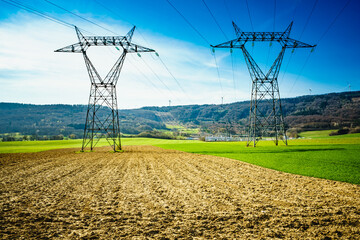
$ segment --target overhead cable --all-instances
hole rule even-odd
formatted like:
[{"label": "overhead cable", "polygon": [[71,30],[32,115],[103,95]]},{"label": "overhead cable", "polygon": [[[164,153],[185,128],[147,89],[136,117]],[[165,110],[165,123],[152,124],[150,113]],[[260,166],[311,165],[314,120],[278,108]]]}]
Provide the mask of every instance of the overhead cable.
[{"label": "overhead cable", "polygon": [[[65,11],[86,21],[99,27],[116,35],[118,34],[114,32],[113,31],[106,28],[96,23],[81,16],[77,14],[73,13],[70,11],[60,6],[55,4],[52,2],[48,0],[43,0]],[[147,64],[147,66],[155,75],[155,73],[151,67]],[[161,81],[163,84],[165,83],[161,80]],[[157,75],[155,76],[160,79]],[[145,62],[145,61],[143,58],[142,60]],[[171,90],[168,87],[169,91]],[[177,83],[179,84],[178,81]],[[175,77],[174,78],[175,80]]]},{"label": "overhead cable", "polygon": [[74,13],[56,4],[48,0],[43,0],[46,2],[52,5],[69,13],[75,16],[80,18],[85,21],[86,21],[103,29],[116,35],[118,34],[114,32],[113,31],[98,24],[77,14]]},{"label": "overhead cable", "polygon": [[231,56],[231,60],[232,70],[232,74],[234,89],[235,96],[235,100],[236,102],[237,94],[237,90],[235,78],[234,69],[234,60],[233,53],[232,51],[230,52]]},{"label": "overhead cable", "polygon": [[178,97],[174,95],[172,90],[167,86],[163,80],[161,80],[161,79],[158,75],[146,62],[143,58],[141,58],[144,63],[150,70],[155,76],[165,87],[169,92],[170,93],[181,102],[181,101]]},{"label": "overhead cable", "polygon": [[[32,7],[25,5],[13,0],[0,0],[2,1],[9,4],[21,9],[25,10],[36,15],[51,21],[58,24],[74,29],[75,25],[60,19],[49,15],[38,10]],[[86,32],[90,34],[94,34],[91,32],[79,27],[78,29],[82,31],[82,32]]]},{"label": "overhead cable", "polygon": [[226,4],[226,0],[223,0],[226,10],[227,11],[230,22],[234,20],[230,11],[227,2]]},{"label": "overhead cable", "polygon": [[179,10],[168,0],[166,0],[169,4],[186,22],[202,39],[209,45],[211,45],[209,41],[192,25]]},{"label": "overhead cable", "polygon": [[222,96],[224,96],[223,92],[223,88],[221,80],[220,75],[219,69],[217,61],[215,54],[215,52],[213,52],[213,55],[216,66],[218,76],[218,80],[221,88],[221,92]]},{"label": "overhead cable", "polygon": [[172,77],[177,84],[178,86],[182,91],[184,93],[187,95],[187,94],[180,84],[179,82],[171,72],[169,69],[160,57],[160,55],[157,55],[159,58],[161,62],[165,68]]},{"label": "overhead cable", "polygon": [[[166,0],[174,9],[187,23],[208,45],[211,45],[209,41],[192,25],[178,9],[168,0]],[[223,89],[220,76],[219,69],[216,58],[215,54],[213,54],[217,70],[218,76],[218,80],[221,88],[222,96],[223,94]],[[203,3],[207,6],[205,2]]]},{"label": "overhead cable", "polygon": [[248,2],[248,0],[246,0],[246,4],[248,12],[248,14],[250,21],[252,30],[254,33],[254,29],[252,20],[249,7]]},{"label": "overhead cable", "polygon": [[[43,13],[36,9],[25,5],[13,0],[0,0],[2,1],[9,4],[37,15],[46,19],[65,26],[71,28],[75,27],[75,25],[54,17],[50,16],[47,14]],[[102,26],[95,23],[76,14],[74,14],[66,9],[56,5],[56,6],[76,16],[81,18],[86,21],[90,22],[108,31],[112,31],[103,27]],[[171,91],[159,77],[155,74],[159,80],[163,83],[170,92],[171,94]],[[150,70],[154,73],[154,72],[150,66],[143,60],[144,62]],[[90,32],[81,28],[78,28],[81,30],[88,33],[92,34],[94,34]],[[50,3],[55,6],[51,1],[45,0],[46,1]],[[154,85],[150,80],[149,82],[154,86]]]},{"label": "overhead cable", "polygon": [[303,65],[293,84],[289,92],[290,93],[291,93],[296,83],[302,74],[302,73],[310,58],[312,52],[311,50]]},{"label": "overhead cable", "polygon": [[276,0],[274,0],[274,17],[273,28],[273,32],[275,32],[275,28],[276,16]]},{"label": "overhead cable", "polygon": [[[179,82],[174,75],[169,69],[168,67],[162,59],[160,55],[156,53],[156,55],[160,60],[162,64],[175,81],[177,85],[178,85],[181,90],[182,91],[186,94],[189,99],[190,101],[191,99],[187,93],[185,91]],[[108,11],[117,16],[121,18],[122,18],[119,14],[113,11],[107,7],[97,0],[92,0],[94,1]],[[147,44],[150,45],[149,43],[141,32],[139,28],[137,28],[137,30],[140,35]],[[125,20],[127,22],[135,26],[132,22]],[[145,61],[144,58],[143,61]]]},{"label": "overhead cable", "polygon": [[64,21],[48,15],[33,8],[20,3],[16,1],[10,0],[0,0],[6,3],[16,7],[27,11],[44,18],[59,24],[64,25],[64,26],[73,28],[74,26],[74,25]]},{"label": "overhead cable", "polygon": [[326,30],[325,31],[321,36],[317,42],[318,43],[319,43],[331,28],[337,20],[341,14],[342,14],[345,9],[349,4],[351,1],[352,0],[348,0],[344,6],[333,20]]},{"label": "overhead cable", "polygon": [[[205,1],[203,0],[202,1],[212,17],[214,21],[227,40],[228,40],[228,38],[220,26],[210,9],[207,5]],[[213,52],[213,54],[215,62],[218,75],[218,79],[221,89],[222,97],[222,99],[224,95],[223,93],[223,89],[221,80],[220,75],[219,66],[218,66],[215,54],[215,52]]]},{"label": "overhead cable", "polygon": [[228,40],[228,37],[227,36],[222,29],[215,17],[206,3],[205,0],[202,0],[202,1],[209,12],[213,19],[216,24],[227,40]]},{"label": "overhead cable", "polygon": [[[289,56],[291,57],[289,58],[285,68],[284,72],[280,81],[279,83],[280,85],[283,80],[287,71],[289,65],[292,59],[292,58],[294,51],[294,50],[290,53],[293,53]],[[297,10],[299,5],[299,1],[298,1],[294,9],[294,11],[292,15],[292,21],[294,21]]]},{"label": "overhead cable", "polygon": [[303,29],[300,35],[299,40],[300,40],[306,28],[313,13],[317,4],[318,0],[316,0],[308,17],[305,24]]},{"label": "overhead cable", "polygon": [[281,82],[282,82],[287,71],[288,67],[293,55],[295,54],[292,52],[286,65],[284,72],[280,81],[279,84],[281,84]]},{"label": "overhead cable", "polygon": [[[325,31],[321,36],[317,42],[317,44],[319,43],[331,28],[345,9],[349,4],[351,1],[352,0],[348,0],[346,3],[339,12],[333,20]],[[297,77],[290,91],[291,92],[300,76],[308,61],[311,55],[312,51],[311,51],[306,60],[300,71],[300,72]],[[314,9],[316,3],[315,2],[313,9]]]},{"label": "overhead cable", "polygon": [[[142,72],[142,70],[139,70],[141,69],[137,67],[136,64],[132,64],[132,66],[134,66],[139,73],[150,83],[152,87],[158,91],[159,93],[164,94],[161,89],[159,89],[147,75]],[[130,58],[127,60],[130,60],[130,64],[132,62]],[[131,56],[133,56],[132,54]]]}]

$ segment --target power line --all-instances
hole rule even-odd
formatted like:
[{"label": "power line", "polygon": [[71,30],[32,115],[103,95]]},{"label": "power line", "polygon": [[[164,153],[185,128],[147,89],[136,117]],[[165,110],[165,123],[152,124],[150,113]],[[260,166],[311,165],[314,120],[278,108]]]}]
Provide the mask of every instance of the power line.
[{"label": "power line", "polygon": [[284,72],[282,76],[282,78],[279,83],[280,85],[281,83],[282,82],[287,71],[288,67],[293,55],[295,54],[292,52],[286,65]]},{"label": "power line", "polygon": [[[55,4],[52,2],[48,0],[43,0],[67,12],[82,19],[95,25],[99,27],[116,35],[118,34],[96,23],[81,16],[77,14],[73,13],[70,11],[60,6]],[[146,63],[144,59],[142,59],[147,66],[157,77],[169,90],[170,92],[170,90],[164,83],[156,74],[150,66]],[[181,87],[177,80],[176,79],[173,75],[174,74],[171,74],[169,70],[166,66],[164,62],[159,58],[168,71],[173,77],[182,90],[184,91]],[[144,39],[146,42],[145,38]]]},{"label": "power line", "polygon": [[[280,85],[281,83],[282,82],[287,71],[289,65],[292,58],[293,54],[291,54],[286,65],[285,70],[282,76],[282,78],[279,83]],[[298,6],[299,6],[299,1],[298,1],[295,8],[294,7],[294,11],[292,15],[292,22],[294,21]],[[293,49],[291,53],[294,53],[294,51]]]},{"label": "power line", "polygon": [[[27,11],[34,14],[51,21],[59,24],[73,29],[76,26],[63,20],[53,17],[38,10],[32,7],[27,6],[16,1],[12,0],[0,0],[2,1],[16,7]],[[91,32],[79,27],[78,29],[82,31],[82,32],[86,32],[90,34],[94,34]]]},{"label": "power line", "polygon": [[[213,19],[216,24],[227,40],[228,40],[228,37],[227,36],[222,29],[217,21],[215,17],[206,3],[205,0],[202,0],[202,1],[209,12]],[[218,76],[218,80],[221,88],[222,98],[222,102],[223,100],[224,95],[223,91],[223,88],[220,75],[219,66],[218,66],[215,54],[215,51],[214,54],[213,54],[217,70]]]},{"label": "power line", "polygon": [[[113,11],[97,0],[92,0],[102,7],[111,13],[115,15],[124,21],[130,24],[131,25],[135,26],[136,25],[132,22],[125,19],[117,13]],[[142,31],[138,28],[140,27],[137,27],[137,31],[145,42],[146,42],[146,44],[150,45],[148,41],[147,41],[142,33]]]},{"label": "power line", "polygon": [[[264,69],[267,68],[269,59],[270,58],[270,54],[272,49],[272,42],[270,42],[270,44],[267,55],[265,67]],[[273,32],[275,32],[275,28],[276,16],[276,0],[274,0],[274,13],[273,28]]]},{"label": "power line", "polygon": [[[300,77],[304,69],[308,62],[312,52],[314,51],[310,51],[310,52],[303,65],[292,86],[289,92],[290,94],[293,89],[295,85]],[[303,29],[300,35],[299,40],[300,40],[306,28],[313,13],[315,9],[318,2],[318,0],[316,0],[308,17],[305,24]],[[282,78],[283,79],[285,75],[285,73],[291,60],[292,56],[293,55],[291,55],[287,64],[286,67],[285,71]],[[294,13],[295,14],[297,7],[296,6]],[[293,17],[294,20],[295,15]]]},{"label": "power line", "polygon": [[49,20],[67,27],[73,28],[74,26],[74,25],[64,21],[48,15],[37,10],[33,8],[20,3],[16,1],[10,0],[0,0],[6,3],[16,7],[27,11],[44,18]]},{"label": "power line", "polygon": [[[71,24],[67,22],[54,17],[52,17],[33,8],[17,2],[12,0],[0,0],[2,1],[9,4],[22,9],[30,12],[44,18],[67,27],[73,28],[76,25]],[[84,20],[96,25],[108,31],[112,31],[101,26],[91,21],[71,12],[66,9],[59,6],[47,0],[44,0],[55,6],[78,17],[83,19]],[[171,94],[171,91],[166,85],[158,76],[148,64],[142,59],[147,66],[166,87],[170,92]],[[80,29],[84,32],[92,33],[83,29],[79,28]],[[150,80],[149,82],[154,86],[155,86]]]},{"label": "power line", "polygon": [[[132,66],[134,66],[139,73],[151,84],[151,86],[161,94],[167,98],[169,97],[167,96],[165,96],[164,92],[156,86],[152,80],[139,68],[135,65],[137,64],[132,64]],[[152,71],[153,71],[150,67],[150,66],[145,63],[149,69]],[[130,55],[134,60],[135,58],[135,56],[131,54]],[[132,62],[130,57],[129,59],[128,57],[128,61]],[[171,93],[169,90],[169,94],[171,95]],[[145,62],[144,59],[140,58],[144,61]],[[111,53],[115,54],[112,52],[111,52]]]},{"label": "power line", "polygon": [[181,100],[173,94],[173,93],[170,88],[166,85],[164,81],[162,81],[160,77],[156,73],[146,62],[143,58],[141,58],[144,63],[151,71],[160,82],[166,87],[169,92],[170,93],[181,102]]},{"label": "power line", "polygon": [[306,28],[313,13],[313,11],[314,11],[317,4],[318,0],[316,0],[308,17],[304,27],[300,35],[299,40],[300,40]]},{"label": "power line", "polygon": [[294,21],[295,16],[297,11],[297,9],[299,5],[299,2],[301,1],[297,1],[297,3],[293,13],[292,21]]},{"label": "power line", "polygon": [[215,51],[213,51],[213,52],[212,56],[213,55],[216,66],[218,76],[218,80],[221,88],[221,92],[222,96],[224,96],[223,91],[223,89],[221,81],[219,69],[215,54]]},{"label": "power line", "polygon": [[[141,69],[137,67],[136,64],[132,64],[141,75],[151,84],[153,88],[157,90],[159,93],[164,94],[153,82],[150,78],[146,77],[148,76],[141,71],[143,70],[139,70]],[[131,60],[129,57],[130,62],[131,64]],[[132,54],[131,56],[133,56]]]},{"label": "power line", "polygon": [[236,102],[237,94],[237,90],[234,71],[234,66],[233,53],[234,52],[230,51],[231,57],[232,73],[233,83],[234,87],[235,99],[234,99]]},{"label": "power line", "polygon": [[[334,19],[330,24],[323,34],[321,36],[317,42],[317,44],[319,43],[331,28],[345,9],[349,4],[351,1],[352,0],[348,0],[341,10],[339,12]],[[292,87],[289,92],[291,92],[300,76],[308,61],[311,55],[312,51],[311,51],[307,58],[296,79]],[[313,8],[314,9],[316,4],[318,0],[317,0],[314,5]],[[310,18],[311,14],[310,15],[308,19]]]},{"label": "power line", "polygon": [[226,10],[228,14],[229,20],[232,21],[233,19],[233,17],[230,11],[227,2],[226,4],[226,0],[223,0]]},{"label": "power line", "polygon": [[161,62],[165,68],[172,77],[182,91],[182,92],[186,94],[189,99],[190,100],[191,100],[189,96],[185,91],[182,86],[181,86],[179,82],[175,77],[170,71],[169,69],[160,57],[160,55],[157,55],[159,58]]},{"label": "power line", "polygon": [[250,21],[252,30],[254,33],[254,29],[251,16],[249,7],[248,2],[248,0],[246,0],[246,4],[247,8]]},{"label": "power line", "polygon": [[69,13],[77,17],[81,18],[81,19],[90,23],[99,27],[116,35],[118,34],[114,32],[113,31],[98,24],[77,14],[74,13],[56,4],[48,0],[43,0],[46,2],[52,5]]},{"label": "power line", "polygon": [[[272,42],[270,42],[270,46],[269,47],[267,56],[266,61],[265,67],[269,66],[268,65],[268,63],[270,56],[270,55],[272,48]],[[273,28],[273,32],[275,32],[276,14],[276,0],[274,0],[274,15]]]},{"label": "power line", "polygon": [[302,74],[302,73],[310,58],[312,52],[311,50],[303,65],[298,75],[297,76],[297,77],[294,82],[289,92],[289,94],[291,93],[296,83]]},{"label": "power line", "polygon": [[168,0],[166,0],[169,4],[186,22],[203,40],[209,45],[211,45],[209,41],[193,26],[177,8]]},{"label": "power line", "polygon": [[342,14],[345,9],[349,4],[351,1],[352,0],[348,0],[344,6],[337,15],[331,23],[326,30],[319,39],[318,42],[320,42],[327,33],[337,20],[341,14]]},{"label": "power line", "polygon": [[119,17],[123,20],[131,24],[131,25],[135,26],[136,25],[131,22],[124,19],[123,19],[122,15],[121,17],[120,15],[109,8],[107,7],[99,1],[97,0],[92,0],[102,7],[113,14]]},{"label": "power line", "polygon": [[274,0],[274,17],[273,28],[273,32],[275,32],[275,28],[276,14],[276,0]]},{"label": "power line", "polygon": [[[191,24],[189,20],[187,20],[181,12],[168,0],[166,0],[174,9],[187,23],[208,45],[211,45],[209,41],[207,41],[207,39]],[[221,88],[222,96],[223,94],[223,89],[220,76],[219,69],[216,59],[215,54],[213,54],[217,70],[219,83]],[[207,6],[205,2],[203,3]],[[208,9],[209,11],[211,10],[209,9]]]},{"label": "power line", "polygon": [[[189,96],[182,87],[179,82],[169,69],[165,63],[162,59],[159,54],[156,53],[157,56],[160,60],[162,64],[175,81],[176,83],[182,91],[186,94],[190,101],[192,99]],[[121,18],[121,16],[115,12],[105,6],[98,1],[96,0],[94,0],[94,1],[105,9],[112,13]],[[139,28],[137,29],[139,33],[145,42],[149,45],[150,45],[148,41],[146,40],[144,36],[141,32]],[[135,26],[134,24],[130,22],[125,20],[127,22]],[[150,68],[151,68],[149,64],[148,66]],[[144,59],[141,60],[145,61]],[[151,70],[154,72],[152,69]]]},{"label": "power line", "polygon": [[[97,0],[92,0],[102,7],[111,13],[115,15],[124,21],[134,26],[135,26],[135,24],[125,19],[117,13],[113,11]],[[143,39],[148,45],[150,45],[143,35],[139,28],[137,28],[137,31]]]},{"label": "power line", "polygon": [[[236,101],[237,97],[237,89],[235,80],[234,65],[234,60],[233,51],[234,50],[230,49],[231,61],[232,72],[232,76],[234,88],[234,101]],[[228,6],[226,2],[226,0],[223,0],[224,4],[228,14],[228,16],[230,20],[231,22],[232,20],[232,16],[229,10]]]},{"label": "power line", "polygon": [[218,22],[208,6],[205,1],[206,0],[202,0],[202,1],[212,17],[214,21],[218,27],[225,37],[227,40],[228,38],[226,34],[225,34]]},{"label": "power line", "polygon": [[[237,99],[237,90],[235,78],[234,65],[234,57],[232,49],[230,50],[231,58],[232,74],[233,83],[234,87],[234,101],[238,100]],[[232,13],[231,15],[227,2],[226,4],[226,0],[223,1],[230,20],[231,21],[233,20]]]},{"label": "power line", "polygon": [[189,95],[188,94],[181,85],[180,83],[174,75],[170,70],[163,60],[162,59],[159,54],[156,54],[160,61],[164,67],[174,80],[183,93],[185,94],[190,101],[192,101]]},{"label": "power line", "polygon": [[270,57],[270,55],[272,48],[272,44],[271,42],[268,50],[267,58],[265,66],[266,68],[268,66],[268,62]]}]

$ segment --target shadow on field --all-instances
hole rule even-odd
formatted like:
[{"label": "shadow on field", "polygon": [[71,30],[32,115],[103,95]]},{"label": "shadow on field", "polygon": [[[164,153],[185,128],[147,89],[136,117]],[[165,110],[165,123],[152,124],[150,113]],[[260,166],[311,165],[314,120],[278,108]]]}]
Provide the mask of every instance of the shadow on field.
[{"label": "shadow on field", "polygon": [[[256,153],[288,153],[305,152],[313,152],[330,151],[340,151],[347,150],[344,148],[321,148],[317,149],[282,149],[271,151],[260,151]],[[251,153],[255,153],[253,152],[248,152]]]},{"label": "shadow on field", "polygon": [[255,154],[253,153],[259,154],[280,153],[291,153],[308,152],[312,152],[331,151],[343,151],[347,149],[343,148],[326,148],[306,149],[291,149],[287,148],[287,149],[282,148],[280,149],[272,150],[252,149],[249,151],[245,150],[229,151],[217,151],[216,149],[209,151],[195,151],[190,153],[207,154],[215,153],[218,154],[233,154],[237,153],[242,154]]}]

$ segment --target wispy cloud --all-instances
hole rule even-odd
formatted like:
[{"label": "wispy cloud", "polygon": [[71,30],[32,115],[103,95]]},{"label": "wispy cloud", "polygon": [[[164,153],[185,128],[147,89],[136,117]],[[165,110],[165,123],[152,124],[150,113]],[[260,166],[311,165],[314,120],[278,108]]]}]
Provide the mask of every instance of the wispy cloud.
[{"label": "wispy cloud", "polygon": [[[244,61],[235,63],[234,80],[229,51],[216,51],[216,58],[220,71],[221,89],[215,63],[210,47],[199,46],[151,32],[142,31],[140,36],[136,30],[133,40],[141,45],[155,49],[186,92],[183,92],[154,53],[143,53],[140,58],[135,54],[128,54],[118,84],[118,100],[120,108],[130,108],[154,105],[166,105],[170,99],[173,104],[220,104],[222,95],[225,102],[250,99],[250,80]],[[65,53],[55,53],[54,50],[77,42],[77,38],[74,30],[25,13],[20,13],[0,23],[0,81],[2,85],[0,92],[0,101],[38,103],[87,104],[90,84],[85,65],[81,54]],[[89,56],[101,75],[105,76],[120,55],[114,47],[92,48],[88,50]],[[111,18],[101,24],[125,35],[129,29],[124,25],[119,24],[113,25]],[[108,35],[112,34],[102,32],[92,26],[81,23],[82,28],[94,33]],[[68,21],[76,23],[76,19],[68,19]]]}]

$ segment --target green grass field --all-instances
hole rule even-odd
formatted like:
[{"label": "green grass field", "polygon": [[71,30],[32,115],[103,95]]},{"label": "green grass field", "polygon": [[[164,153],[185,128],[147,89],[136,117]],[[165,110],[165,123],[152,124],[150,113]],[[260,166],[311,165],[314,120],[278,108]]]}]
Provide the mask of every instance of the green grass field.
[{"label": "green grass field", "polygon": [[289,146],[280,146],[276,147],[271,145],[266,144],[260,145],[256,148],[250,147],[246,148],[245,144],[233,143],[208,143],[186,144],[173,144],[159,145],[160,147],[168,149],[175,149],[192,153],[205,154],[231,158],[272,169],[302,175],[323,178],[360,184],[360,144],[331,144],[311,145],[304,144],[298,141],[297,144],[291,141]]},{"label": "green grass field", "polygon": [[[328,131],[319,131],[315,132],[305,132],[303,136],[308,136],[309,138],[290,140],[288,146],[275,146],[272,141],[261,141],[256,148],[250,147],[245,147],[245,142],[206,142],[186,140],[170,140],[143,138],[122,138],[122,145],[152,145],[161,147],[167,149],[173,149],[193,153],[213,155],[235,159],[268,168],[291,173],[346,182],[360,184],[360,134],[351,134],[336,136],[328,136]],[[14,142],[0,142],[0,153],[29,152],[34,152],[62,148],[81,148],[81,140],[63,140],[61,141],[36,141]],[[103,146],[107,145],[106,140],[101,140],[97,146]]]},{"label": "green grass field", "polygon": [[[77,139],[75,140],[60,140],[38,141],[24,141],[4,142],[0,142],[0,153],[18,153],[33,152],[37,152],[55,149],[68,148],[81,148],[82,144],[82,139]],[[169,144],[173,144],[175,141],[177,144],[198,142],[199,141],[181,140],[170,140],[150,138],[121,138],[122,145],[150,145]],[[110,145],[105,139],[101,139],[97,145],[97,147],[106,146]]]}]

